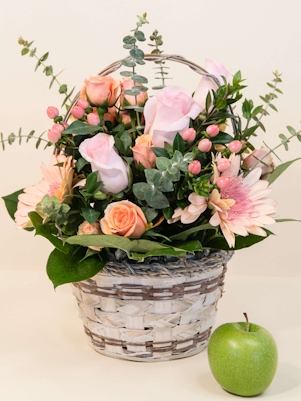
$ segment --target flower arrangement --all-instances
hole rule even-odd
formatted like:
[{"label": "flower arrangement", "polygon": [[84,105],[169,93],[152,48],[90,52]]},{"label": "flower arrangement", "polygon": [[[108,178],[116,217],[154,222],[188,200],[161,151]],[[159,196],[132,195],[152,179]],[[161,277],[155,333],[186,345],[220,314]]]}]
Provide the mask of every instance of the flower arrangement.
[{"label": "flower arrangement", "polygon": [[[55,287],[64,283],[79,281],[93,276],[112,258],[120,260],[126,257],[139,262],[145,259],[166,256],[181,258],[200,251],[205,247],[228,250],[248,247],[268,237],[271,233],[265,226],[275,222],[276,202],[268,196],[271,191],[270,185],[294,160],[275,166],[273,160],[277,148],[283,146],[287,149],[290,141],[295,138],[301,142],[301,133],[288,125],[289,137],[280,133],[280,144],[274,148],[267,146],[257,149],[251,143],[252,138],[265,129],[261,119],[268,114],[268,109],[276,110],[273,101],[281,91],[278,86],[281,81],[280,74],[275,71],[269,94],[261,97],[265,105],[255,106],[252,100],[242,99],[243,81],[240,71],[233,75],[221,64],[207,59],[205,69],[192,65],[202,76],[193,94],[183,87],[165,84],[167,77],[165,60],[185,60],[175,56],[163,56],[160,46],[164,43],[156,30],[151,37],[153,51],[149,57],[137,46],[146,40],[141,27],[147,22],[145,14],[139,17],[135,29],[123,39],[123,47],[130,52],[119,64],[125,67],[120,80],[104,73],[85,80],[79,95],[68,106],[73,90],[69,94],[66,85],[60,85],[59,92],[65,95],[66,114],[62,115],[56,107],[48,107],[47,114],[54,124],[47,134],[46,146],[54,146],[54,152],[48,164],[41,165],[42,178],[40,182],[3,198],[18,228],[32,230],[48,239],[55,247],[47,262],[47,272]],[[138,67],[142,69],[146,59],[153,59],[162,84],[154,88],[153,96],[146,86],[148,79],[136,71]],[[21,38],[22,54],[38,58],[31,44]],[[57,81],[51,66],[45,66],[44,73],[53,77],[50,85]],[[48,58],[47,53],[38,60],[38,68]],[[12,133],[7,140],[10,144],[17,138]],[[240,116],[236,108],[239,103],[243,109]],[[37,146],[44,140],[40,135]],[[5,140],[1,134],[3,149]],[[32,131],[27,139],[34,137]]]}]

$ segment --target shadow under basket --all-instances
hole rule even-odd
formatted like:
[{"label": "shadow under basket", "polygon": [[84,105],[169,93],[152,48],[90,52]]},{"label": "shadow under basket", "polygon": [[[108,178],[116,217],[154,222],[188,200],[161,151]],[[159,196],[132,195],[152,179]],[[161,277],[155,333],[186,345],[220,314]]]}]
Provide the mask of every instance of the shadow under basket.
[{"label": "shadow under basket", "polygon": [[234,252],[206,249],[195,256],[187,259],[164,258],[151,259],[150,263],[108,262],[103,270],[90,279],[72,284],[74,294],[77,300],[81,318],[91,347],[99,353],[116,358],[146,362],[170,360],[192,356],[202,351],[207,345],[215,318],[217,310],[217,302],[222,295],[227,262]]}]

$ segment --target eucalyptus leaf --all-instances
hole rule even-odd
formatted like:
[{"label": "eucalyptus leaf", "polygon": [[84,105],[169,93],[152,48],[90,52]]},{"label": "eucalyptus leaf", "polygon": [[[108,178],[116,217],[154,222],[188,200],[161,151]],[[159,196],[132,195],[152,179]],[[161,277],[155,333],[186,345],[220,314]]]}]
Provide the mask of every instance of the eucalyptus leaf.
[{"label": "eucalyptus leaf", "polygon": [[132,80],[139,83],[148,83],[148,79],[146,77],[139,75],[135,74],[132,76]]},{"label": "eucalyptus leaf", "polygon": [[136,62],[132,59],[127,58],[122,60],[121,59],[121,64],[127,67],[134,67],[136,66]]},{"label": "eucalyptus leaf", "polygon": [[166,196],[159,190],[149,185],[145,192],[145,199],[149,205],[151,207],[157,209],[163,209],[168,207],[169,206],[169,202]]},{"label": "eucalyptus leaf", "polygon": [[270,186],[286,169],[292,164],[297,161],[301,159],[301,158],[296,158],[296,159],[289,161],[277,166],[272,173],[268,176],[267,180],[269,183]]},{"label": "eucalyptus leaf", "polygon": [[136,42],[136,38],[133,36],[127,35],[129,36],[127,36],[123,38],[123,42],[126,44],[134,44]]},{"label": "eucalyptus leaf", "polygon": [[134,49],[130,50],[130,55],[135,59],[143,59],[144,57],[144,52],[141,50],[137,48],[132,48]]},{"label": "eucalyptus leaf", "polygon": [[133,73],[134,72],[128,71],[121,71],[120,74],[121,75],[125,77],[132,77]]},{"label": "eucalyptus leaf", "polygon": [[146,39],[144,33],[142,31],[137,30],[134,34],[138,41],[145,41]]}]

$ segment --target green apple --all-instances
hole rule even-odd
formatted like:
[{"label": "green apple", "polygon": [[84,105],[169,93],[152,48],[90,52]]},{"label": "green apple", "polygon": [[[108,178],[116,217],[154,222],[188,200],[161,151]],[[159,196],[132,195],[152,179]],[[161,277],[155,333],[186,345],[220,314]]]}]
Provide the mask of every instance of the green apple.
[{"label": "green apple", "polygon": [[208,356],[210,368],[214,377],[221,386],[226,390],[231,393],[242,396],[254,396],[260,394],[269,386],[273,379],[277,368],[277,363],[278,355],[276,342],[270,333],[262,327],[248,322],[247,315],[245,314],[247,322],[230,323],[224,324],[218,327],[213,333],[208,344]]}]

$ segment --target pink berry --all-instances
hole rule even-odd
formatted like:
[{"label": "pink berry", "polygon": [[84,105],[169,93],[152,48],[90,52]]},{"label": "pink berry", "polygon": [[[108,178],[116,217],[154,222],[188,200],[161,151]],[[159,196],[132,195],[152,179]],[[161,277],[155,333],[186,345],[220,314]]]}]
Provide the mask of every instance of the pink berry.
[{"label": "pink berry", "polygon": [[46,111],[49,118],[54,119],[59,116],[59,111],[56,107],[52,106],[49,106]]},{"label": "pink berry", "polygon": [[229,150],[233,153],[238,153],[242,148],[242,144],[239,140],[235,140],[231,142],[228,145]]},{"label": "pink berry", "polygon": [[217,163],[217,168],[220,172],[224,172],[229,169],[229,168],[231,164],[232,163],[228,160],[230,159],[223,158],[221,159],[219,159]]},{"label": "pink berry", "polygon": [[78,101],[77,105],[83,109],[85,110],[86,109],[89,107],[90,107],[90,105],[88,101],[84,99],[80,98]]},{"label": "pink berry", "polygon": [[210,140],[206,138],[207,139],[203,139],[199,142],[198,147],[198,149],[202,152],[209,152],[212,146],[212,144]]},{"label": "pink berry", "polygon": [[81,119],[84,115],[85,113],[84,109],[78,106],[76,106],[72,109],[71,113],[73,117],[77,119]]},{"label": "pink berry", "polygon": [[216,183],[218,187],[222,190],[227,188],[228,186],[229,188],[230,182],[230,178],[227,176],[221,176],[217,179]]},{"label": "pink berry", "polygon": [[59,130],[54,129],[50,129],[49,131],[48,129],[48,138],[50,142],[55,144],[56,143],[60,140],[61,136],[61,132],[57,131]]},{"label": "pink berry", "polygon": [[87,120],[88,124],[95,126],[96,126],[100,123],[100,119],[98,115],[99,114],[93,113],[91,113],[87,115]]},{"label": "pink berry", "polygon": [[198,160],[194,160],[193,162],[188,165],[188,169],[190,173],[196,175],[200,173],[201,169],[201,164]]},{"label": "pink berry", "polygon": [[67,129],[69,126],[69,124],[63,121],[62,120],[61,125],[65,128],[63,129]]},{"label": "pink berry", "polygon": [[211,137],[213,137],[217,136],[219,132],[219,128],[218,125],[214,124],[213,125],[209,125],[206,129],[207,134]]},{"label": "pink berry", "polygon": [[57,123],[53,125],[52,128],[54,130],[56,130],[60,132],[61,133],[63,132],[65,128],[64,127],[62,124]]},{"label": "pink berry", "polygon": [[186,142],[190,142],[189,143],[194,141],[196,137],[196,132],[194,128],[189,128],[187,129],[182,132],[182,136],[183,140],[188,141]]}]

